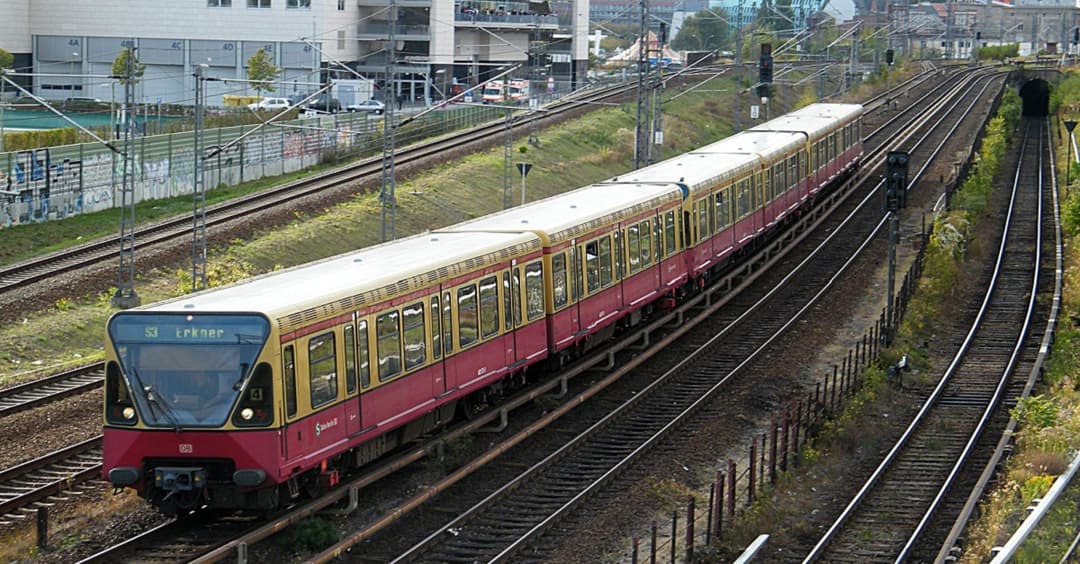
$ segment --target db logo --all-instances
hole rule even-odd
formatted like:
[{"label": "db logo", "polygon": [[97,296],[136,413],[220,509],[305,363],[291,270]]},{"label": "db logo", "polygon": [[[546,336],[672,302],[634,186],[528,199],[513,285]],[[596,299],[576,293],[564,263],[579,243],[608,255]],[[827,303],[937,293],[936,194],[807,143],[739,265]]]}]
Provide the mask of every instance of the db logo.
[{"label": "db logo", "polygon": [[179,444],[179,452],[182,454],[193,454],[193,444]]}]

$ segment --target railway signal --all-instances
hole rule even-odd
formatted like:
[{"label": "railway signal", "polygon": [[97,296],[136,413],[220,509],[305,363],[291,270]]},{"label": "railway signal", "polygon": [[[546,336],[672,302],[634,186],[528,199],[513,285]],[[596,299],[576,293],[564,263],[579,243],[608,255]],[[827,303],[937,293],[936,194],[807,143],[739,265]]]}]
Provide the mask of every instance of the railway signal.
[{"label": "railway signal", "polygon": [[908,166],[910,158],[909,153],[902,151],[890,151],[887,156],[886,210],[894,212],[906,206],[906,188],[908,181]]},{"label": "railway signal", "polygon": [[772,48],[771,43],[761,43],[761,55],[759,61],[759,82],[766,84],[773,82],[773,67]]},{"label": "railway signal", "polygon": [[890,48],[885,51],[885,58],[887,65],[891,66],[894,62],[894,50]]}]

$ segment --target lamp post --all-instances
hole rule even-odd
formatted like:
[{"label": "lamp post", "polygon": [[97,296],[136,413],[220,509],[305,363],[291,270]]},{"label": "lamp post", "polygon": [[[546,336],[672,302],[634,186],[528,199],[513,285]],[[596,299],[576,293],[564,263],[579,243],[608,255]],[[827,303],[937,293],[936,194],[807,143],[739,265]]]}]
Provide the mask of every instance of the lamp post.
[{"label": "lamp post", "polygon": [[1065,120],[1064,124],[1069,134],[1066,142],[1067,144],[1067,169],[1065,187],[1066,196],[1069,196],[1070,181],[1072,157],[1071,158],[1072,139],[1072,135],[1078,121],[1070,120]]}]

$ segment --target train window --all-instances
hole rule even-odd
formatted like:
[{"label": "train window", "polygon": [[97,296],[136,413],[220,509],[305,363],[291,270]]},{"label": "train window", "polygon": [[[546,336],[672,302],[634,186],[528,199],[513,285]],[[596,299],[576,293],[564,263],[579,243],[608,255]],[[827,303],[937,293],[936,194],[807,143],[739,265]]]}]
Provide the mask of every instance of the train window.
[{"label": "train window", "polygon": [[559,253],[551,257],[552,271],[553,297],[553,307],[557,309],[567,304],[568,300],[566,272],[566,261],[564,253]]},{"label": "train window", "polygon": [[509,332],[513,327],[514,308],[511,301],[512,299],[512,292],[509,272],[503,272],[503,299],[504,321],[504,329]]},{"label": "train window", "polygon": [[538,261],[527,265],[525,269],[526,289],[527,319],[531,321],[539,318],[544,315],[544,289],[542,264]]},{"label": "train window", "polygon": [[407,372],[426,363],[426,342],[424,314],[424,301],[402,307],[402,332],[404,347],[404,367]]},{"label": "train window", "polygon": [[349,396],[356,392],[357,385],[356,378],[356,352],[353,325],[350,324],[345,326],[343,333],[344,346],[345,350],[345,363],[346,391]]},{"label": "train window", "polygon": [[478,326],[476,285],[472,284],[458,289],[457,298],[458,302],[459,348],[463,348],[468,346],[477,341],[479,332]]},{"label": "train window", "polygon": [[625,261],[625,256],[623,246],[622,229],[616,229],[613,234],[615,249],[615,279],[622,279],[624,275]]},{"label": "train window", "polygon": [[283,352],[283,371],[285,390],[287,417],[294,417],[297,413],[297,401],[294,350],[292,345],[287,345]]},{"label": "train window", "polygon": [[433,359],[439,359],[441,356],[441,331],[440,314],[441,310],[438,295],[431,297],[431,320],[432,342],[432,353]]},{"label": "train window", "polygon": [[[522,290],[521,279],[521,269],[515,266],[512,273],[512,292],[511,290],[512,299],[513,323],[515,327],[520,326],[522,322],[522,301],[521,294]],[[541,291],[541,302],[542,300],[542,289]]]},{"label": "train window", "polygon": [[606,287],[610,285],[613,280],[612,257],[611,240],[609,236],[603,236],[599,241],[600,281],[602,287]]},{"label": "train window", "polygon": [[639,230],[638,225],[630,225],[627,230],[627,241],[629,260],[629,269],[630,273],[636,273],[640,268],[640,253]]},{"label": "train window", "polygon": [[443,351],[447,357],[452,353],[453,348],[452,344],[453,340],[452,306],[453,302],[451,292],[445,292],[443,296],[442,313],[441,320],[443,333],[442,337]]},{"label": "train window", "polygon": [[309,374],[311,408],[316,408],[331,402],[337,398],[337,372],[334,333],[326,333],[312,338],[308,342]]},{"label": "train window", "polygon": [[480,281],[480,325],[483,338],[487,338],[498,332],[499,322],[498,287],[498,280],[496,276],[491,276]]},{"label": "train window", "polygon": [[586,272],[586,279],[588,292],[591,293],[597,290],[601,287],[600,276],[599,251],[599,240],[586,243],[585,248]]},{"label": "train window", "polygon": [[704,200],[700,200],[696,203],[698,210],[698,221],[699,241],[703,241],[707,239],[709,234],[708,229],[708,219],[707,202]]},{"label": "train window", "polygon": [[665,247],[665,256],[668,256],[676,252],[677,248],[676,233],[676,217],[674,209],[666,212],[664,225],[665,231],[664,239]]},{"label": "train window", "polygon": [[806,165],[807,164],[806,153],[805,149],[798,152],[799,169],[799,177],[801,178],[807,176],[808,172]]},{"label": "train window", "polygon": [[399,312],[391,311],[376,317],[376,342],[377,348],[379,381],[384,382],[400,374],[401,370],[401,349]]},{"label": "train window", "polygon": [[758,187],[753,176],[744,181],[748,187],[750,193],[751,203],[751,208],[756,210],[761,204],[759,195],[758,191]]},{"label": "train window", "polygon": [[365,389],[369,388],[371,384],[370,357],[367,320],[361,320],[357,322],[357,333],[356,338],[358,347],[359,367],[359,377],[361,388]]},{"label": "train window", "polygon": [[652,262],[652,252],[650,228],[650,221],[647,220],[639,224],[640,254],[641,264],[642,268],[648,265]]},{"label": "train window", "polygon": [[774,184],[772,181],[772,176],[771,171],[767,170],[762,174],[763,182],[765,187],[765,191],[767,199],[771,201],[775,198],[777,194],[775,193]]},{"label": "train window", "polygon": [[583,292],[583,275],[581,259],[577,245],[572,245],[569,249],[569,263],[571,274],[571,298],[575,301],[579,300],[582,296]]},{"label": "train window", "polygon": [[718,192],[714,194],[714,206],[716,209],[718,220],[718,232],[724,229],[727,225],[727,217],[726,208],[724,205],[724,199],[723,192]]},{"label": "train window", "polygon": [[737,182],[736,187],[738,202],[738,217],[741,218],[747,214],[750,210],[749,205],[749,195],[747,192],[745,182]]},{"label": "train window", "polygon": [[708,196],[700,201],[701,206],[703,210],[707,210],[708,214],[708,223],[707,232],[702,234],[703,236],[712,234],[716,232],[716,216],[714,207],[710,205],[710,202]]},{"label": "train window", "polygon": [[787,185],[789,189],[795,185],[799,177],[798,170],[798,159],[797,155],[792,155],[788,160],[788,183]]}]

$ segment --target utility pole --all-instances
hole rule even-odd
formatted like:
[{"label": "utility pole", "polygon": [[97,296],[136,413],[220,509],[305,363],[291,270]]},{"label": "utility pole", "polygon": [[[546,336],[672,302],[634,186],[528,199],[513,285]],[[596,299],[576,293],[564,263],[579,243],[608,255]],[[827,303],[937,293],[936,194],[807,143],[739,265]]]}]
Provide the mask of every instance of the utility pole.
[{"label": "utility pole", "polygon": [[666,41],[667,27],[665,22],[660,22],[660,32],[658,38],[658,49],[656,54],[657,66],[657,77],[654,83],[653,93],[652,132],[651,141],[656,147],[655,151],[650,151],[650,156],[654,160],[659,160],[660,154],[660,148],[663,143],[662,92],[663,94],[663,51]]},{"label": "utility pole", "polygon": [[382,207],[382,242],[396,239],[396,209],[394,157],[395,143],[394,107],[396,102],[394,93],[396,82],[395,56],[396,52],[395,33],[397,18],[396,0],[389,0],[388,40],[384,51],[386,56],[384,93],[382,182],[380,194],[380,200]]},{"label": "utility pole", "polygon": [[639,0],[640,12],[640,30],[637,85],[637,106],[634,169],[640,168],[648,163],[649,151],[649,136],[647,128],[650,122],[649,117],[649,94],[648,73],[649,69],[648,52],[648,28],[647,23],[648,13],[647,0]]},{"label": "utility pole", "polygon": [[503,209],[509,209],[512,205],[512,158],[513,126],[512,111],[508,106],[505,110],[505,132],[504,155]]},{"label": "utility pole", "polygon": [[192,291],[208,288],[206,265],[207,246],[206,235],[205,165],[203,143],[204,127],[205,81],[203,65],[196,65],[194,69],[195,85],[194,165],[192,264]]},{"label": "utility pole", "polygon": [[134,123],[132,116],[134,109],[134,87],[136,63],[136,48],[133,41],[132,46],[127,48],[124,88],[124,114],[125,124],[121,196],[120,239],[119,267],[117,289],[112,299],[113,306],[125,309],[138,306],[141,302],[134,287],[134,277],[135,243],[134,239],[135,223],[134,178]]}]

